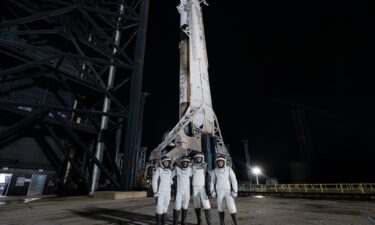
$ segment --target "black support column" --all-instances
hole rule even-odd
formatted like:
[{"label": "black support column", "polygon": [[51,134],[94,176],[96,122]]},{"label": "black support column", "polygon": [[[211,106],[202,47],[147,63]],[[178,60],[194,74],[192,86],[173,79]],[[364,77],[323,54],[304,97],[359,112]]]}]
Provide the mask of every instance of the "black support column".
[{"label": "black support column", "polygon": [[144,59],[145,46],[146,42],[147,23],[149,6],[149,0],[141,0],[140,18],[137,37],[135,58],[133,74],[132,73],[131,83],[130,104],[126,135],[125,140],[124,157],[122,162],[121,181],[121,190],[128,191],[132,189],[134,185],[133,181],[134,181],[136,163],[137,151],[137,137],[139,126],[139,121],[141,101],[141,92],[143,71]]}]

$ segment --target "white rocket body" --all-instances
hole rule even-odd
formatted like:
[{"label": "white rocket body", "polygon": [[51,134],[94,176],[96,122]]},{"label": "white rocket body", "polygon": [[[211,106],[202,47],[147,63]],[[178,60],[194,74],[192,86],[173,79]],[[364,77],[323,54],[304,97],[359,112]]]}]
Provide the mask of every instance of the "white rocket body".
[{"label": "white rocket body", "polygon": [[174,160],[183,155],[188,154],[190,150],[202,151],[201,138],[202,134],[208,134],[216,139],[216,153],[229,155],[225,147],[219,126],[216,116],[213,110],[211,96],[208,72],[208,64],[206,46],[201,6],[201,0],[181,0],[180,4],[177,8],[180,13],[180,19],[181,39],[179,44],[180,52],[180,96],[179,100],[180,106],[180,121],[157,148],[153,150],[150,156],[150,160],[158,160],[162,155],[166,154]]}]

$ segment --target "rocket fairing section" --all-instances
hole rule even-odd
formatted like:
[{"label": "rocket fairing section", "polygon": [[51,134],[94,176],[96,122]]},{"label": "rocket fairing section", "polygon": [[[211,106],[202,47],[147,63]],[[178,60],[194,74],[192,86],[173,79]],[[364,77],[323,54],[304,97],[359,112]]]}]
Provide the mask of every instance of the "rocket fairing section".
[{"label": "rocket fairing section", "polygon": [[173,161],[193,150],[199,152],[204,151],[204,145],[202,148],[202,135],[208,135],[215,140],[215,153],[229,155],[224,143],[217,118],[213,110],[211,96],[208,72],[208,64],[203,22],[201,7],[202,2],[206,4],[204,0],[181,0],[177,8],[180,14],[180,29],[181,29],[179,46],[180,52],[180,59],[179,84],[180,88],[179,99],[179,115],[180,120],[176,126],[169,133],[160,145],[151,152],[150,160],[158,161],[163,154],[167,154]]}]

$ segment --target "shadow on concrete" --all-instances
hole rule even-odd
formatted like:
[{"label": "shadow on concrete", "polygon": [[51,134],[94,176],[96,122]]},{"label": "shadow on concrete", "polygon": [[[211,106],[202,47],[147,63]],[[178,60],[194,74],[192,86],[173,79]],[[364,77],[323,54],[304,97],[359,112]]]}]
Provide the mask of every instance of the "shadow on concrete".
[{"label": "shadow on concrete", "polygon": [[[118,224],[122,225],[129,224],[137,225],[150,224],[156,224],[156,220],[154,215],[149,215],[126,211],[114,209],[101,208],[91,207],[93,208],[88,208],[84,210],[71,210],[72,213],[93,220],[104,221],[109,222],[106,224]],[[168,215],[166,222],[166,224],[172,224],[172,215]],[[187,223],[187,225],[193,225],[193,223]]]}]

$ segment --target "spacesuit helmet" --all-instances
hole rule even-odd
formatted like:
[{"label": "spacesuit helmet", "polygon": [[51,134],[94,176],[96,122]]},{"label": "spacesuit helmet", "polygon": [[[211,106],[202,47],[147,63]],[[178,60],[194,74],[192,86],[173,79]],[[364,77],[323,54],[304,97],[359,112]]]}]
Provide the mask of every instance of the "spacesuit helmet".
[{"label": "spacesuit helmet", "polygon": [[188,167],[190,162],[190,158],[189,160],[188,156],[182,156],[180,160],[181,167],[184,169]]},{"label": "spacesuit helmet", "polygon": [[171,162],[171,158],[167,156],[162,156],[160,162],[161,167],[165,169],[170,167]]},{"label": "spacesuit helmet", "polygon": [[218,168],[222,168],[224,167],[226,163],[226,159],[225,156],[221,155],[219,155],[216,159],[216,163]]},{"label": "spacesuit helmet", "polygon": [[198,164],[202,164],[204,161],[204,154],[199,152],[200,153],[196,153],[194,157],[195,163]]}]

